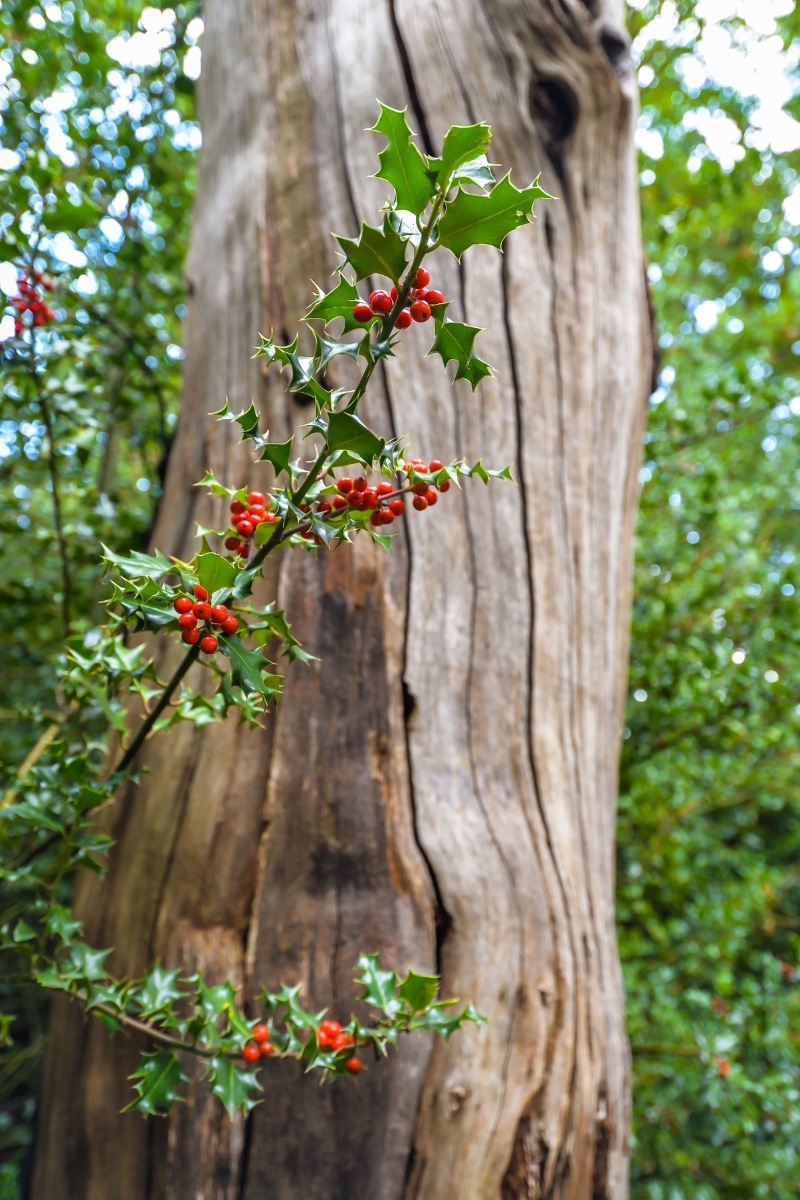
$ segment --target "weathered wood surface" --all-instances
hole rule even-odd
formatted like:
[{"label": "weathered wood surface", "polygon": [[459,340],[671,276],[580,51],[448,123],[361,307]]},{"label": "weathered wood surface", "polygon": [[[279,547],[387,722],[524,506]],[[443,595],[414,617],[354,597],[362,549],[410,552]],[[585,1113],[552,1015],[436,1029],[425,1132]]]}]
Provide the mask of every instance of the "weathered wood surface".
[{"label": "weathered wood surface", "polygon": [[511,236],[504,255],[476,247],[459,268],[445,251],[435,258],[436,280],[466,318],[491,330],[481,342],[498,375],[473,394],[423,358],[429,331],[416,329],[369,397],[369,417],[381,430],[407,436],[413,453],[515,464],[520,486],[468,484],[429,513],[412,515],[390,558],[367,543],[315,557],[299,552],[272,566],[263,591],[277,596],[318,666],[292,669],[281,708],[262,735],[235,727],[180,731],[148,747],[149,776],[115,811],[118,841],[107,884],[83,883],[78,904],[92,941],[115,945],[114,967],[137,974],[156,958],[241,982],[246,997],[281,979],[303,981],[309,1002],[348,1012],[357,950],[381,950],[392,965],[443,972],[444,992],[469,997],[491,1022],[441,1045],[412,1040],[352,1085],[319,1088],[289,1063],[264,1070],[265,1102],[247,1122],[229,1123],[199,1085],[167,1121],[120,1116],[138,1047],[56,1007],[43,1099],[33,1200],[625,1200],[629,1114],[628,1054],[613,919],[613,841],[619,736],[625,684],[636,473],[652,355],[640,249],[633,134],[636,98],[618,0],[207,0],[201,90],[204,143],[192,249],[184,405],[153,542],[166,553],[191,554],[194,524],[220,515],[191,485],[210,466],[223,478],[262,484],[227,426],[206,419],[226,394],[236,408],[255,396],[280,437],[308,418],[250,358],[259,330],[292,331],[309,298],[309,278],[324,279],[336,261],[329,231],[351,233],[383,203],[383,185],[374,179],[376,97],[403,107],[434,151],[449,124],[488,119],[495,130],[492,157],[524,184],[536,174],[559,200],[539,205],[536,224]]}]

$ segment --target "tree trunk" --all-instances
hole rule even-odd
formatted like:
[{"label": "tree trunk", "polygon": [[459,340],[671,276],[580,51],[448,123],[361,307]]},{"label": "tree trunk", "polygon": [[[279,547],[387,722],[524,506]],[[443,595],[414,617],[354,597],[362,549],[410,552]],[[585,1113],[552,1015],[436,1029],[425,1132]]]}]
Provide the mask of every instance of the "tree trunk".
[{"label": "tree trunk", "polygon": [[440,1044],[412,1038],[353,1084],[319,1087],[293,1063],[267,1064],[264,1105],[232,1124],[200,1083],[166,1121],[121,1114],[139,1047],[57,1004],[43,1100],[33,1200],[534,1200],[622,1200],[628,1193],[629,1067],[614,925],[614,827],[618,753],[626,673],[632,538],[641,437],[652,355],[640,242],[634,146],[635,91],[619,0],[207,0],[200,105],[204,139],[192,250],[184,405],[153,542],[166,553],[193,554],[195,521],[213,525],[222,511],[191,486],[209,466],[230,483],[266,484],[225,425],[206,418],[228,396],[237,411],[256,396],[274,436],[287,437],[309,414],[250,358],[260,330],[291,335],[310,298],[310,277],[323,282],[336,262],[330,231],[351,234],[384,203],[384,184],[367,178],[376,168],[375,97],[408,112],[431,153],[449,124],[486,119],[495,129],[491,157],[523,185],[537,174],[558,199],[539,204],[536,223],[511,235],[503,255],[477,246],[459,267],[444,250],[435,259],[436,280],[464,319],[487,328],[481,346],[498,371],[474,395],[423,357],[430,335],[416,326],[367,399],[368,418],[382,433],[407,437],[412,454],[513,464],[520,485],[468,483],[429,513],[412,513],[388,557],[365,539],[329,554],[285,553],[270,569],[263,593],[277,596],[302,643],[321,661],[289,670],[284,699],[262,733],[227,724],[156,737],[144,756],[150,773],[115,805],[116,846],[106,882],[82,881],[77,905],[94,944],[115,946],[114,969],[138,975],[156,958],[240,983],[246,998],[281,980],[303,982],[308,1004],[349,1014],[357,952],[379,950],[390,966],[442,972],[444,993],[471,999],[490,1021]]}]

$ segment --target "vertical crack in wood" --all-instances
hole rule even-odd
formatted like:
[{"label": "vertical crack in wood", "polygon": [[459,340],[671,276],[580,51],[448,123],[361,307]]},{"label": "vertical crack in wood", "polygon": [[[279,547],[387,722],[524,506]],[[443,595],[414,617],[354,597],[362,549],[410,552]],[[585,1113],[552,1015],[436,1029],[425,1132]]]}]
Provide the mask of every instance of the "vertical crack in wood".
[{"label": "vertical crack in wood", "polygon": [[396,11],[396,0],[388,0],[390,21],[400,63],[402,74],[407,88],[409,101],[419,126],[419,132],[426,153],[431,156],[435,156],[435,151],[427,120],[420,98],[408,51],[400,27]]}]

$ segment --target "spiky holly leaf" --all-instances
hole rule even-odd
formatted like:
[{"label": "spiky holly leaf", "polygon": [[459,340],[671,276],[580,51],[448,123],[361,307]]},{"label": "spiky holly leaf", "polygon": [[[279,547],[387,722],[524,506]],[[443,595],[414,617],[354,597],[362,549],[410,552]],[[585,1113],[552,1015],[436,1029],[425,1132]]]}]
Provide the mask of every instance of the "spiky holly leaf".
[{"label": "spiky holly leaf", "polygon": [[406,266],[406,243],[392,227],[387,218],[380,229],[363,224],[358,239],[350,239],[336,234],[336,238],[359,279],[372,275],[380,275],[389,277],[397,284]]},{"label": "spiky holly leaf", "polygon": [[457,365],[455,379],[467,379],[474,390],[481,379],[491,374],[491,367],[474,353],[473,345],[480,328],[449,320],[445,317],[436,323],[436,336],[429,352],[439,354],[445,366],[451,361],[456,361]]},{"label": "spiky holly leaf", "polygon": [[269,461],[275,469],[276,474],[283,472],[290,473],[290,459],[293,442],[293,438],[291,437],[283,443],[273,442],[268,442],[263,449],[258,461]]},{"label": "spiky holly leaf", "polygon": [[495,182],[495,178],[488,160],[487,156],[484,154],[461,165],[455,172],[452,179],[452,183],[462,182],[468,182],[485,189],[491,187]]},{"label": "spiky holly leaf", "polygon": [[398,988],[398,994],[412,1012],[417,1013],[427,1010],[434,1002],[436,998],[440,981],[438,976],[423,975],[410,970],[406,978],[401,981]]},{"label": "spiky holly leaf", "polygon": [[364,989],[363,999],[374,1006],[380,1008],[391,1019],[401,1011],[403,1004],[397,993],[397,977],[394,972],[382,970],[379,965],[379,955],[361,955],[358,961],[359,975],[357,981],[363,985]]},{"label": "spiky holly leaf", "polygon": [[492,245],[499,249],[507,235],[514,229],[524,224],[531,218],[534,200],[548,197],[535,180],[529,187],[519,190],[510,182],[510,172],[487,194],[469,193],[460,188],[439,224],[439,244],[448,248],[458,259],[468,247],[478,244]]},{"label": "spiky holly leaf", "polygon": [[199,582],[206,590],[210,596],[222,589],[228,589],[233,585],[237,574],[235,566],[227,559],[216,553],[210,552],[198,555],[196,562],[197,575]]},{"label": "spiky holly leaf", "polygon": [[344,355],[356,359],[359,352],[359,342],[343,342],[333,339],[329,339],[314,331],[316,346],[315,356],[317,363],[317,370],[322,372],[333,358]]},{"label": "spiky holly leaf", "polygon": [[342,411],[331,413],[328,425],[327,438],[328,446],[332,451],[345,450],[356,456],[367,466],[371,465],[382,452],[386,442],[366,426],[356,415]]},{"label": "spiky holly leaf", "polygon": [[239,424],[242,431],[241,438],[242,441],[257,437],[259,433],[259,415],[255,407],[255,403],[251,401],[251,404],[248,409],[233,418]]},{"label": "spiky holly leaf", "polygon": [[405,240],[417,247],[421,239],[421,231],[416,217],[411,211],[400,209],[390,209],[387,215],[389,223],[392,229]]},{"label": "spiky holly leaf", "polygon": [[175,1054],[165,1049],[152,1054],[143,1055],[138,1069],[129,1077],[134,1083],[138,1095],[123,1111],[136,1111],[151,1115],[156,1113],[169,1111],[173,1104],[184,1099],[178,1090],[188,1079]]},{"label": "spiky holly leaf", "polygon": [[212,494],[222,496],[231,496],[235,494],[236,490],[220,483],[212,471],[208,470],[202,480],[198,481],[194,486],[206,486]]},{"label": "spiky holly leaf", "polygon": [[305,319],[322,319],[327,326],[338,317],[344,318],[343,333],[364,326],[353,318],[354,305],[361,300],[356,285],[339,272],[339,281],[334,289],[327,293],[318,288],[316,298]]},{"label": "spiky holly leaf", "polygon": [[136,551],[130,551],[127,555],[117,554],[103,544],[103,560],[115,567],[125,576],[130,579],[152,579],[159,583],[168,575],[177,573],[175,565],[158,551],[148,554]]},{"label": "spiky holly leaf", "polygon": [[309,356],[297,354],[298,337],[286,347],[275,344],[272,338],[267,339],[262,336],[262,345],[257,353],[267,357],[268,361],[290,369],[291,375],[289,391],[302,392],[313,398],[319,408],[328,405],[331,399],[330,391],[317,382],[314,376],[321,369],[316,355]]},{"label": "spiky holly leaf", "polygon": [[487,124],[482,123],[469,126],[452,126],[445,136],[441,159],[430,160],[430,167],[436,171],[436,180],[440,185],[449,180],[453,182],[453,177],[462,166],[484,154],[491,140],[491,129]]},{"label": "spiky holly leaf", "polygon": [[455,1000],[449,1000],[432,1006],[429,1010],[411,1020],[408,1028],[418,1031],[432,1031],[443,1037],[447,1041],[452,1034],[469,1021],[479,1026],[484,1025],[487,1019],[470,1004],[461,1012],[446,1011],[459,1002]]},{"label": "spiky holly leaf", "polygon": [[435,185],[428,172],[426,159],[411,139],[413,135],[406,118],[407,109],[395,110],[379,102],[381,111],[378,120],[372,129],[386,136],[388,144],[379,155],[380,168],[375,177],[385,179],[395,190],[397,207],[408,210],[417,215],[422,213],[434,194]]},{"label": "spiky holly leaf", "polygon": [[141,1007],[143,1016],[148,1017],[171,1007],[173,1003],[184,998],[185,994],[177,985],[180,974],[180,970],[166,971],[158,961],[145,976],[135,993],[135,998]]},{"label": "spiky holly leaf", "polygon": [[260,693],[266,701],[280,695],[280,677],[268,672],[268,663],[259,652],[245,648],[237,634],[218,638],[219,650],[230,660],[232,683],[247,693]]},{"label": "spiky holly leaf", "polygon": [[246,1116],[261,1100],[253,1094],[261,1089],[255,1070],[245,1068],[226,1056],[219,1055],[208,1059],[208,1068],[211,1090],[223,1103],[230,1117],[233,1118],[239,1109]]}]

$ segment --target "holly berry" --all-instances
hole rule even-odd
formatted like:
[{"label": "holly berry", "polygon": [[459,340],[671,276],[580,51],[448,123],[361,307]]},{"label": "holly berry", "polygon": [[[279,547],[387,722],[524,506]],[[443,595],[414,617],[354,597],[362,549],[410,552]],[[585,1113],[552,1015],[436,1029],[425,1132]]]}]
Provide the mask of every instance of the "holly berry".
[{"label": "holly berry", "polygon": [[386,291],[382,289],[374,290],[370,295],[369,302],[374,313],[384,315],[391,311],[393,304],[392,296]]},{"label": "holly berry", "polygon": [[238,527],[239,534],[243,537],[248,537],[252,535],[254,528],[254,526],[250,520],[246,519],[247,520],[240,520]]},{"label": "holly berry", "polygon": [[247,494],[247,500],[248,504],[251,508],[254,506],[265,506],[266,498],[263,493],[256,491],[252,491]]},{"label": "holly berry", "polygon": [[443,469],[444,465],[442,461],[438,460],[432,460],[428,465],[428,470],[431,474],[439,471]]},{"label": "holly berry", "polygon": [[376,491],[379,496],[391,494],[394,489],[388,481],[381,481],[377,486]]},{"label": "holly berry", "polygon": [[405,511],[405,503],[401,498],[396,498],[389,503],[389,510],[396,516],[402,516]]},{"label": "holly berry", "polygon": [[258,1022],[254,1027],[252,1031],[252,1039],[259,1044],[270,1039],[270,1031],[267,1025],[262,1022]]},{"label": "holly berry", "polygon": [[376,527],[382,525],[382,515],[380,511],[376,511],[371,514],[370,519],[371,524]]},{"label": "holly berry", "polygon": [[238,551],[240,543],[239,538],[235,536],[226,537],[224,544],[226,548],[232,551]]},{"label": "holly berry", "polygon": [[246,1062],[251,1064],[259,1060],[260,1054],[260,1048],[255,1042],[249,1042],[244,1047],[242,1051],[242,1057]]},{"label": "holly berry", "polygon": [[390,290],[390,295],[393,302],[397,300],[398,292],[396,286],[393,285]]},{"label": "holly berry", "polygon": [[192,611],[195,617],[201,621],[205,621],[209,619],[211,615],[211,605],[202,600],[197,602],[192,606]]},{"label": "holly berry", "polygon": [[354,482],[353,486],[355,491],[362,493],[367,489],[368,485],[366,478],[362,477],[358,477]]},{"label": "holly berry", "polygon": [[370,306],[363,302],[359,302],[354,306],[353,313],[353,319],[360,323],[366,323],[373,319],[374,314]]},{"label": "holly berry", "polygon": [[337,487],[339,492],[345,495],[352,491],[353,487],[353,480],[348,477],[342,477],[337,480]]},{"label": "holly berry", "polygon": [[241,501],[236,500],[231,503],[230,507],[232,515],[237,516],[246,512],[246,507]]},{"label": "holly berry", "polygon": [[216,604],[211,609],[211,619],[213,623],[221,625],[227,620],[230,615],[228,608],[222,604]]},{"label": "holly berry", "polygon": [[185,629],[182,634],[182,639],[186,644],[191,645],[196,644],[200,637],[200,631],[195,628],[193,629]]},{"label": "holly berry", "polygon": [[238,628],[238,619],[234,616],[230,616],[221,623],[221,630],[224,634],[229,635],[235,633]]},{"label": "holly berry", "polygon": [[204,653],[211,654],[216,651],[218,644],[217,638],[212,635],[205,635],[200,642],[200,648]]},{"label": "holly berry", "polygon": [[401,330],[409,327],[412,322],[412,316],[411,312],[408,308],[404,308],[399,312],[396,322],[396,327]]},{"label": "holly berry", "polygon": [[393,513],[387,509],[384,509],[379,512],[382,524],[387,525],[393,523],[395,518]]},{"label": "holly berry", "polygon": [[353,1045],[354,1040],[352,1034],[341,1032],[333,1038],[331,1045],[332,1049],[337,1052],[346,1047]]},{"label": "holly berry", "polygon": [[419,267],[416,272],[414,280],[414,284],[416,288],[425,287],[429,284],[431,276],[429,272],[424,267]]},{"label": "holly berry", "polygon": [[205,588],[198,583],[194,585],[194,594],[197,600],[204,601],[208,599],[208,594]]},{"label": "holly berry", "polygon": [[366,507],[373,509],[377,507],[378,503],[378,494],[375,488],[368,487],[362,494],[362,503],[364,503]]},{"label": "holly berry", "polygon": [[420,512],[428,507],[428,502],[424,495],[415,495],[413,501],[413,507]]},{"label": "holly berry", "polygon": [[438,490],[443,493],[449,491],[451,484],[450,479],[446,479],[437,485]]},{"label": "holly berry", "polygon": [[428,506],[434,506],[438,501],[438,495],[436,491],[430,488],[426,493],[424,497],[426,501]]},{"label": "holly berry", "polygon": [[429,486],[426,482],[420,481],[413,485],[412,489],[415,495],[420,496],[425,496],[429,490]]},{"label": "holly berry", "polygon": [[430,305],[424,300],[417,299],[412,303],[410,311],[413,320],[420,323],[423,323],[430,319],[431,315]]},{"label": "holly berry", "polygon": [[274,1046],[269,1041],[265,1041],[261,1043],[260,1042],[259,1051],[260,1056],[266,1058],[271,1057],[275,1051]]},{"label": "holly berry", "polygon": [[349,1074],[355,1077],[360,1074],[363,1069],[363,1063],[356,1055],[346,1061],[345,1068]]},{"label": "holly berry", "polygon": [[318,513],[322,514],[326,514],[332,511],[332,504],[325,500],[318,502],[317,509]]},{"label": "holly berry", "polygon": [[174,602],[173,608],[180,614],[185,614],[191,611],[193,604],[192,600],[187,596],[179,596]]},{"label": "holly berry", "polygon": [[428,294],[428,289],[423,287],[415,290],[413,294],[417,300],[427,300]]},{"label": "holly berry", "polygon": [[185,612],[180,615],[178,619],[178,623],[183,629],[192,630],[197,626],[198,622],[197,617],[191,613]]},{"label": "holly berry", "polygon": [[445,302],[445,298],[442,292],[435,289],[430,289],[425,298],[429,305],[437,305]]},{"label": "holly berry", "polygon": [[341,495],[336,495],[333,499],[333,505],[334,509],[339,510],[347,507],[347,500],[345,496]]},{"label": "holly berry", "polygon": [[338,1036],[342,1031],[342,1026],[338,1021],[331,1019],[325,1019],[320,1024],[320,1032],[331,1038]]}]

